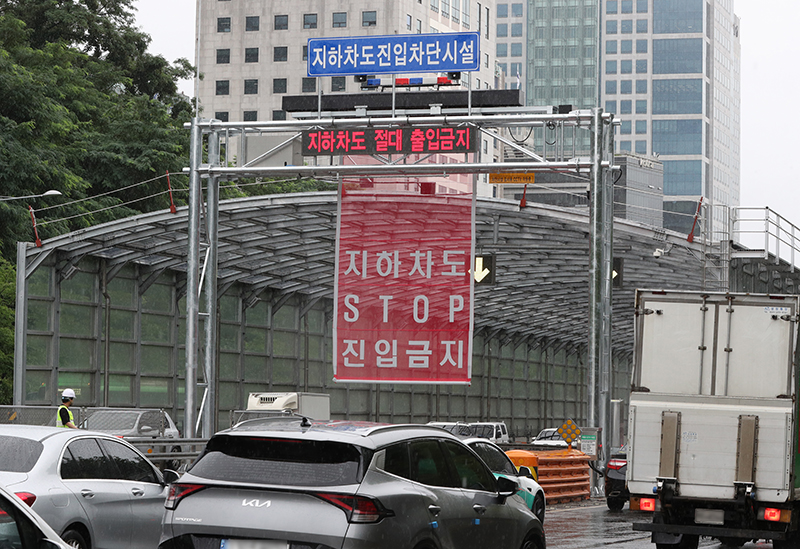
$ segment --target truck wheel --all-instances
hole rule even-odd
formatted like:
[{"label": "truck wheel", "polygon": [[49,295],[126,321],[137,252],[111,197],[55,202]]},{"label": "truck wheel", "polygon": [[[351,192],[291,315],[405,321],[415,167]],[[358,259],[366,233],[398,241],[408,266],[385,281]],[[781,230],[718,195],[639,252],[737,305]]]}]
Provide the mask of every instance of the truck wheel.
[{"label": "truck wheel", "polygon": [[607,498],[607,505],[610,511],[621,511],[625,504],[626,500],[622,498]]},{"label": "truck wheel", "polygon": [[738,538],[722,537],[724,538],[719,538],[719,540],[724,547],[735,549],[740,547],[749,540]]}]

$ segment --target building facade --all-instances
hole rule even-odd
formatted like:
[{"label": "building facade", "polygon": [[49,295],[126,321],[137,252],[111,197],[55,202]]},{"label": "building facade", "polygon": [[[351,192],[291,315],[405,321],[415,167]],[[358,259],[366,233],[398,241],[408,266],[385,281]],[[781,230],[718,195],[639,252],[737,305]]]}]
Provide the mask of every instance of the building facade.
[{"label": "building facade", "polygon": [[287,115],[282,109],[282,98],[287,95],[345,93],[361,93],[361,85],[351,76],[307,78],[308,39],[326,37],[465,32],[481,32],[481,71],[462,75],[463,87],[472,78],[472,89],[492,89],[495,79],[494,13],[496,9],[494,0],[402,0],[378,3],[361,0],[302,0],[298,1],[278,0],[257,3],[238,0],[199,0],[199,70],[203,75],[198,92],[202,117],[228,121],[283,120]]},{"label": "building facade", "polygon": [[664,167],[664,223],[666,228],[689,233],[700,199],[712,208],[715,232],[726,222],[726,208],[739,206],[740,171],[739,164],[740,120],[740,58],[739,21],[733,10],[733,0],[605,0],[602,9],[602,105],[608,111],[616,113],[621,122],[616,145],[618,151],[658,156]]}]

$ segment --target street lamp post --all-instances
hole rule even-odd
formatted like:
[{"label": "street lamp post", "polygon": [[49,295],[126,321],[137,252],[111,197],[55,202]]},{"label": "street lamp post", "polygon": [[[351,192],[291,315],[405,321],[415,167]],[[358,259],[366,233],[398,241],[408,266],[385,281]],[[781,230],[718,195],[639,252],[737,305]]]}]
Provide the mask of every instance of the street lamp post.
[{"label": "street lamp post", "polygon": [[29,199],[33,199],[42,197],[47,196],[60,196],[62,193],[56,190],[49,190],[40,194],[30,195],[18,197],[0,196],[0,202],[10,201],[15,200]]}]

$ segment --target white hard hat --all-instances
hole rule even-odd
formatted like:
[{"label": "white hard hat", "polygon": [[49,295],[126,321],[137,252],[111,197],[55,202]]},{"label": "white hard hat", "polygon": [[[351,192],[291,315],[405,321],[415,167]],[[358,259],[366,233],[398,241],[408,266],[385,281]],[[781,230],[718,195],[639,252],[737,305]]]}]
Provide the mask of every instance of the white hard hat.
[{"label": "white hard hat", "polygon": [[70,388],[65,388],[62,394],[62,399],[69,398],[75,399],[75,391]]}]

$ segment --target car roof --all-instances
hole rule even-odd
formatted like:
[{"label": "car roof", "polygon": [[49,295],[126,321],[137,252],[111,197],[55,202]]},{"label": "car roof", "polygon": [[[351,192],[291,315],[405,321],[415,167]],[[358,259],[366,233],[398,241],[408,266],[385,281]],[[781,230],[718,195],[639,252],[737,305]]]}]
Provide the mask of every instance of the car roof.
[{"label": "car roof", "polygon": [[119,440],[118,438],[103,432],[80,429],[72,429],[60,427],[28,425],[0,425],[0,436],[10,436],[42,442],[50,438],[62,440],[76,438],[89,435]]},{"label": "car roof", "polygon": [[395,442],[412,438],[433,437],[459,441],[458,437],[438,427],[419,424],[391,424],[359,421],[339,420],[310,422],[310,425],[303,425],[302,419],[275,418],[275,422],[247,425],[250,422],[244,422],[230,429],[218,432],[215,436],[270,436],[276,438],[289,438],[321,441],[321,440],[347,443],[367,448],[377,448]]}]

